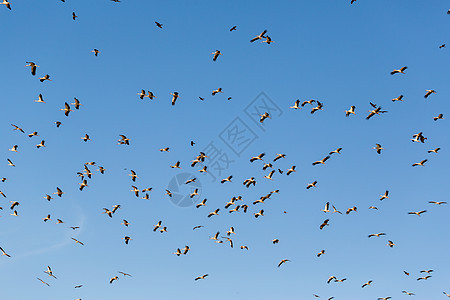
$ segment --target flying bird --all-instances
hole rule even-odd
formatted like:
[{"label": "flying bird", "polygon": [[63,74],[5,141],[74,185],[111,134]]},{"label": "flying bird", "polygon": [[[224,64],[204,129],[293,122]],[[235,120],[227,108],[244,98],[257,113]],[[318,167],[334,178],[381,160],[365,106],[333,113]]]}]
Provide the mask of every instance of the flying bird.
[{"label": "flying bird", "polygon": [[436,91],[434,90],[426,90],[426,95],[425,93],[424,98],[428,98],[431,94],[436,94]]},{"label": "flying bird", "polygon": [[29,67],[27,66],[31,67],[31,73],[34,77],[36,74],[36,70],[38,66],[33,62],[25,62],[28,64],[24,67]]},{"label": "flying bird", "polygon": [[393,75],[398,73],[405,74],[404,71],[408,68],[405,66],[399,69],[395,69],[389,74]]},{"label": "flying bird", "polygon": [[252,41],[252,43],[258,40],[262,40],[266,38],[265,35],[267,32],[267,30],[265,30],[257,36],[250,40],[251,43]]},{"label": "flying bird", "polygon": [[217,50],[214,52],[210,54],[214,54],[213,59],[213,61],[216,61],[220,54],[221,55],[223,54],[219,51],[221,50]]}]

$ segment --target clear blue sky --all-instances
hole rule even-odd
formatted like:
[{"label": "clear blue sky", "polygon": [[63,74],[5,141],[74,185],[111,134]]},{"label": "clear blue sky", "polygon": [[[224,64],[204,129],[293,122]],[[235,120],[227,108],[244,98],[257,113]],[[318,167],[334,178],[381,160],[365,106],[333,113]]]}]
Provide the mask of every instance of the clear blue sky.
[{"label": "clear blue sky", "polygon": [[[314,299],[313,294],[347,300],[375,299],[379,297],[406,298],[402,290],[416,293],[415,299],[444,299],[443,290],[450,293],[448,251],[450,244],[446,230],[450,224],[447,205],[435,206],[427,201],[449,201],[448,119],[432,121],[440,113],[449,116],[449,49],[438,46],[449,42],[449,1],[381,0],[335,1],[121,1],[11,1],[12,10],[0,6],[1,52],[0,175],[9,179],[0,185],[7,198],[0,197],[0,245],[12,258],[0,257],[2,277],[1,299],[105,299]],[[212,141],[234,161],[219,179],[233,175],[233,183],[221,184],[188,165]],[[174,175],[192,172],[202,187],[197,202],[207,197],[207,207],[178,207],[164,193]],[[219,136],[238,117],[257,137],[237,156]],[[281,109],[260,127],[244,111],[262,91]],[[275,173],[272,181],[263,178],[262,162],[249,163],[249,158],[265,151],[264,161],[271,161],[278,152],[287,156],[273,164],[276,170],[297,166],[297,172],[288,176]],[[106,169],[104,176],[95,171],[86,188],[80,193],[76,173],[92,160]],[[311,115],[309,105],[300,110],[288,109],[297,100],[317,99],[324,103],[324,110]],[[223,205],[239,194],[249,206],[248,213],[228,213]],[[235,227],[234,248],[208,240],[219,230],[223,237],[230,226]],[[320,212],[328,201],[342,211],[355,205],[359,211],[341,215]],[[137,199],[130,190],[132,183],[140,188],[153,187],[149,200]],[[84,106],[65,117],[60,109],[77,97]],[[389,112],[365,121],[371,101]],[[266,28],[274,43],[248,42]],[[338,147],[344,149],[321,166],[310,165]],[[251,203],[276,188],[281,191],[263,204]],[[142,89],[152,91],[158,98],[141,100],[136,94]],[[421,131],[428,138],[424,144],[410,142],[412,135]],[[22,127],[27,135],[36,130],[40,136],[30,138],[12,128],[11,123]],[[434,269],[431,279],[416,281],[424,269]],[[122,206],[111,218],[101,212],[117,204]],[[188,244],[192,251],[179,257],[171,253]],[[152,228],[161,219],[168,233],[152,232]],[[253,176],[257,181],[256,187],[244,188],[242,181]],[[25,62],[34,61],[40,66],[33,77]],[[120,133],[131,139],[129,146],[116,144]],[[10,201],[19,201],[18,216],[11,216]],[[389,75],[390,70],[408,65],[406,74]],[[331,275],[348,279],[342,283],[325,283]],[[357,114],[346,119],[344,111],[355,105]],[[169,104],[174,90],[181,95],[174,107]],[[58,280],[43,274],[49,264]],[[379,156],[372,148],[379,142],[385,150]],[[61,199],[52,194],[58,186],[65,192]],[[367,234],[385,232],[387,236],[368,239]],[[406,214],[411,211],[428,210],[421,217]],[[215,63],[211,57],[215,49],[223,53]],[[319,225],[329,217],[331,225],[319,231]],[[54,80],[41,83],[37,78],[47,74]],[[426,89],[435,89],[437,93],[424,100]],[[385,190],[390,190],[390,199],[378,201]],[[139,178],[133,183],[128,170],[135,170]],[[306,185],[317,179],[317,188],[306,190]],[[428,158],[424,168],[410,165]],[[252,215],[263,208],[265,216],[255,219]],[[41,92],[46,104],[33,102]],[[426,152],[437,147],[443,148],[437,155]],[[92,140],[86,143],[80,140],[87,132]],[[134,239],[126,246],[122,238],[126,235]],[[193,281],[196,276],[210,274],[205,280]],[[111,285],[108,280],[117,274],[121,278]],[[211,92],[220,87],[224,92],[212,97]],[[181,170],[168,167],[180,160]],[[403,93],[404,102],[390,101]],[[36,276],[51,284],[50,288],[36,280]],[[292,260],[277,269],[280,259]],[[324,248],[327,253],[318,259],[315,255]],[[34,147],[44,138],[46,148]],[[373,280],[372,286],[360,288],[367,280]],[[219,207],[219,216],[206,216]],[[19,153],[7,151],[17,143]],[[388,239],[395,242],[395,248],[386,247]],[[128,228],[121,225],[123,218],[131,222]],[[71,236],[83,242],[84,246],[73,243]],[[92,52],[95,47],[102,52],[96,58]],[[49,202],[43,198],[47,193],[55,197]],[[163,147],[170,147],[170,153],[158,152]],[[155,20],[163,24],[163,30],[155,26]],[[9,157],[17,167],[6,165]],[[64,124],[58,129],[53,122],[60,121]],[[79,19],[72,21],[72,12],[76,12]],[[134,275],[124,278],[118,271]],[[213,168],[209,157],[204,164]],[[52,221],[42,221],[50,213]],[[180,193],[190,192],[183,185]],[[80,226],[76,232],[67,227]],[[249,251],[238,248],[247,244]],[[55,224],[58,217],[65,223]]]}]

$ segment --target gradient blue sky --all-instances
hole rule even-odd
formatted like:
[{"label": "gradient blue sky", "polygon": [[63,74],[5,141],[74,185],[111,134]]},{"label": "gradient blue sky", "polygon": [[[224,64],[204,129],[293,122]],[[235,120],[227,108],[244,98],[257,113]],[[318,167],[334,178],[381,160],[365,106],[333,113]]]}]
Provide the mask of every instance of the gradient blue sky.
[{"label": "gradient blue sky", "polygon": [[[384,0],[332,1],[126,1],[116,3],[109,1],[12,1],[12,11],[0,6],[1,45],[0,67],[2,108],[0,112],[0,176],[9,178],[0,188],[8,197],[0,200],[0,244],[12,257],[0,257],[2,299],[213,299],[313,299],[313,294],[347,300],[374,299],[380,297],[407,298],[400,291],[415,292],[415,299],[444,299],[443,290],[450,293],[447,230],[449,223],[448,206],[432,206],[428,201],[448,201],[449,190],[448,121],[431,119],[440,113],[448,116],[449,51],[437,47],[449,41],[449,1]],[[284,111],[281,117],[266,120],[264,133],[246,119],[258,137],[222,176],[233,175],[233,183],[221,185],[187,165],[211,141],[219,141],[218,135],[237,115],[245,119],[244,108],[263,91]],[[164,191],[172,177],[183,172],[193,172],[202,185],[201,199],[208,198],[207,207],[179,208],[170,201]],[[287,159],[276,162],[275,167],[285,169],[295,164],[298,171],[290,176],[275,174],[273,182],[263,178],[262,162],[249,163],[249,157],[265,152],[267,161],[284,152]],[[106,175],[96,172],[85,191],[79,192],[77,174],[89,160],[106,168]],[[150,201],[135,198],[131,190],[130,168],[138,172],[137,187],[153,187]],[[228,214],[223,207],[228,200],[240,194],[250,207],[247,213]],[[324,110],[311,115],[308,107],[296,111],[288,108],[297,100],[317,99],[324,103]],[[207,239],[218,231],[224,235],[231,225],[235,227],[234,248]],[[342,211],[357,205],[359,212],[348,215],[325,214],[319,210],[329,201]],[[77,96],[83,106],[68,117],[58,110]],[[370,101],[382,106],[389,113],[365,120]],[[310,165],[338,147],[343,147],[342,155],[333,155],[324,167]],[[248,41],[265,29],[275,42],[270,45]],[[158,99],[141,101],[136,94],[142,89],[154,91]],[[275,189],[281,190],[264,204],[250,205],[253,201]],[[425,144],[411,143],[412,135],[422,130],[428,139]],[[49,202],[42,197],[55,192],[58,185],[66,194]],[[37,130],[40,136],[31,138],[12,129],[11,123],[21,126],[27,134]],[[117,203],[122,206],[111,219],[101,212]],[[422,269],[436,270],[428,281],[417,281]],[[26,60],[39,64],[37,77],[24,67]],[[257,186],[247,189],[240,183],[253,175],[257,180]],[[19,201],[18,217],[10,216],[9,201]],[[188,244],[192,251],[180,258],[171,253]],[[163,234],[151,230],[160,219],[169,231]],[[119,270],[134,275],[108,284]],[[131,139],[131,146],[116,145],[120,133]],[[406,75],[390,76],[389,71],[407,65]],[[348,279],[342,283],[325,283],[330,275]],[[175,108],[170,105],[171,92],[181,93]],[[357,114],[346,119],[344,111],[355,104]],[[368,233],[387,232],[387,237],[367,239]],[[428,158],[427,166],[412,168],[410,164]],[[378,156],[372,148],[379,142],[386,150]],[[50,264],[57,280],[42,273]],[[425,89],[435,89],[438,93],[424,100]],[[38,77],[49,73],[53,81],[40,83]],[[428,210],[420,217],[408,215],[407,211]],[[391,198],[380,202],[378,198],[388,188]],[[213,63],[212,52],[218,49],[224,54]],[[318,188],[305,190],[307,183],[318,180]],[[318,226],[328,217],[331,225],[321,231]],[[265,209],[265,216],[255,220],[252,213]],[[207,218],[207,213],[221,207],[220,215]],[[47,104],[32,102],[42,92]],[[221,87],[225,93],[211,97],[211,91]],[[168,168],[180,159],[182,170]],[[88,133],[93,141],[85,143],[79,138]],[[437,146],[443,148],[439,154],[426,154]],[[126,246],[121,238],[126,235],[134,239]],[[210,274],[204,281],[194,281],[195,276]],[[405,102],[389,101],[403,93]],[[292,260],[277,269],[278,262],[284,258]],[[387,239],[396,242],[395,248],[386,247]],[[371,287],[360,288],[367,280],[374,280]],[[42,138],[48,147],[35,149]],[[77,237],[85,246],[76,245],[70,238]],[[170,153],[159,153],[158,148],[170,147]],[[316,254],[324,248],[327,254],[317,259]],[[90,51],[96,47],[101,52],[97,58]],[[127,228],[120,224],[125,217],[131,225]],[[19,153],[7,151],[17,143]],[[7,166],[6,158],[10,158],[17,167]],[[37,281],[36,277],[46,280],[50,288]],[[58,120],[64,123],[58,130],[53,123]],[[73,10],[80,17],[74,22],[71,17]],[[49,213],[53,221],[41,221]],[[163,29],[156,28],[155,20],[163,24]],[[271,242],[275,237],[281,241],[275,246]],[[81,226],[77,232],[67,226]],[[66,223],[56,225],[57,217]],[[206,227],[192,231],[197,224]],[[235,24],[238,31],[228,32]],[[378,211],[367,209],[376,204]],[[249,251],[238,249],[247,244]]]}]

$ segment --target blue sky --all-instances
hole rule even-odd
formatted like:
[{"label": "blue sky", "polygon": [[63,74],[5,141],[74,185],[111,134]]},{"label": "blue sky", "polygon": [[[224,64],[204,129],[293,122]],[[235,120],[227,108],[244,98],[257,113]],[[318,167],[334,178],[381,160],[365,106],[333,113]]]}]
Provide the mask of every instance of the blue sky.
[{"label": "blue sky", "polygon": [[[351,6],[349,1],[158,1],[56,1],[11,1],[12,11],[0,6],[1,40],[4,50],[0,58],[2,108],[0,112],[0,177],[9,178],[0,188],[8,197],[0,200],[0,245],[12,258],[0,257],[2,275],[2,299],[189,299],[314,299],[313,294],[347,300],[383,297],[403,298],[402,289],[416,294],[415,299],[444,299],[443,291],[450,292],[447,250],[450,244],[446,236],[448,206],[433,206],[427,201],[448,201],[449,145],[447,120],[432,121],[440,113],[448,116],[448,49],[438,46],[449,41],[447,1],[359,0]],[[234,161],[219,179],[233,175],[233,183],[221,184],[188,165],[211,142],[215,143]],[[178,207],[164,194],[172,177],[185,172],[193,174],[202,187],[197,202],[207,197],[207,207]],[[218,136],[238,116],[257,137],[238,157]],[[260,128],[245,113],[246,106],[258,103],[262,91],[280,110]],[[249,163],[249,158],[265,152],[264,162],[270,162],[279,152],[287,155],[273,166],[285,170],[296,164],[297,172],[288,176],[275,173],[272,181],[263,178],[262,162]],[[76,172],[82,171],[84,163],[93,161],[107,170],[103,176],[97,170],[81,193]],[[309,105],[300,110],[288,109],[297,100],[315,99],[324,103],[324,110],[311,115]],[[248,213],[228,213],[223,205],[239,194],[249,206]],[[219,230],[223,237],[230,226],[235,227],[234,248],[208,240]],[[342,216],[320,211],[328,201],[342,211],[355,205],[359,211]],[[130,190],[132,183],[140,188],[153,187],[149,200],[137,199]],[[370,101],[389,112],[365,121]],[[77,97],[83,106],[66,117],[60,109]],[[274,43],[248,42],[266,28]],[[310,165],[338,147],[344,148],[324,165]],[[251,203],[274,189],[281,190],[263,204]],[[141,100],[136,94],[142,89],[152,91],[158,98]],[[56,191],[59,186],[66,194],[49,202],[42,197]],[[424,144],[410,142],[412,135],[421,131],[428,138]],[[9,201],[19,201],[18,217],[10,216]],[[40,136],[30,138],[12,128],[14,123],[29,133],[37,131]],[[24,65],[31,60],[40,66],[35,77]],[[167,234],[151,231],[160,219],[167,228]],[[111,218],[101,212],[117,204],[122,206]],[[256,187],[244,188],[242,181],[253,176],[257,181]],[[188,244],[192,251],[179,257],[172,253]],[[434,269],[428,281],[416,281],[426,269]],[[129,146],[116,144],[121,133],[131,139]],[[331,275],[348,279],[342,283],[325,283]],[[389,75],[390,71],[407,65],[406,74]],[[344,111],[355,105],[357,114],[346,119]],[[169,104],[174,90],[181,94],[174,107]],[[134,184],[128,175],[132,168],[140,176]],[[58,280],[43,274],[49,264]],[[385,149],[380,156],[372,148],[379,142]],[[385,232],[385,237],[367,239],[367,234]],[[213,63],[211,53],[218,49],[223,54]],[[318,226],[329,217],[331,225],[320,231]],[[435,89],[437,93],[424,100],[426,89]],[[385,190],[390,190],[390,199],[378,201]],[[410,165],[428,158],[425,168]],[[306,185],[317,179],[317,188],[306,190]],[[263,208],[265,216],[255,219],[252,215]],[[46,74],[53,80],[42,83],[37,79]],[[33,102],[41,92],[46,104]],[[211,92],[220,87],[224,93],[211,97]],[[426,152],[437,147],[443,148],[437,155]],[[421,217],[406,214],[426,209]],[[405,102],[390,101],[403,93]],[[86,143],[80,140],[87,132],[92,140]],[[122,238],[126,235],[134,239],[126,246]],[[108,279],[120,274],[120,279],[111,285]],[[196,276],[210,274],[205,280],[193,281]],[[181,170],[168,167],[181,160]],[[371,287],[360,288],[367,280],[374,280]],[[85,247],[72,242],[71,236],[85,243]],[[277,269],[280,259],[292,260]],[[327,253],[318,259],[315,255],[324,248]],[[205,162],[213,174],[212,162],[208,157]],[[46,148],[34,147],[44,138]],[[219,216],[206,216],[219,207]],[[386,247],[388,239],[395,242],[395,248]],[[131,222],[128,228],[121,225],[123,218]],[[37,281],[36,277],[46,280],[50,288]],[[92,52],[95,47],[102,52],[96,58]],[[7,150],[18,144],[18,154]],[[170,153],[158,152],[163,147],[170,147]],[[155,20],[163,24],[163,30],[155,26]],[[9,157],[17,167],[6,165]],[[60,121],[64,124],[58,129],[53,122]],[[76,12],[79,19],[72,21],[72,12]],[[124,278],[118,271],[134,275]],[[190,193],[183,185],[180,193]],[[53,220],[43,222],[48,213]],[[67,227],[80,226],[76,232]],[[247,244],[249,251],[238,248]],[[65,223],[55,224],[58,217]],[[228,32],[236,24],[237,31]]]}]

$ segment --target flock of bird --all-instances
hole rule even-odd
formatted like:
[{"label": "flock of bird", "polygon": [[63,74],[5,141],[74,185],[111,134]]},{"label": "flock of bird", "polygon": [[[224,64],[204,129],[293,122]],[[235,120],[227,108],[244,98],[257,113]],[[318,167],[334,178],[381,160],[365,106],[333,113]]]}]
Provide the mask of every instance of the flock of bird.
[{"label": "flock of bird", "polygon": [[[290,176],[297,172],[295,164],[284,170],[276,166],[277,161],[288,158],[284,153],[278,153],[269,159],[263,152],[249,158],[249,164],[261,164],[261,170],[269,172],[260,179],[255,176],[248,178],[236,178],[231,174],[220,180],[220,184],[231,184],[235,179],[247,188],[254,187],[265,179],[272,180],[277,176]],[[255,201],[246,202],[242,196],[234,196],[221,207],[214,207],[204,214],[209,218],[215,218],[221,215],[223,210],[233,213],[247,213],[250,207],[256,208],[252,214],[254,218],[264,218],[265,209],[259,208],[281,192],[277,189],[264,194]],[[93,162],[86,162],[76,174],[80,178],[79,187],[80,192],[89,187],[88,182],[94,174],[90,168],[96,168],[100,174],[105,174],[107,169]],[[208,173],[208,153],[201,152],[190,162],[177,161],[167,167],[174,169],[183,169],[185,163],[193,168],[198,164],[203,164],[202,168],[196,171],[200,173]],[[288,109],[300,110],[310,106],[310,113],[315,114],[324,109],[324,102],[312,99],[304,101],[295,100],[293,105]],[[152,187],[140,188],[134,184],[140,178],[135,170],[130,170],[131,192],[136,197],[149,200]],[[232,237],[237,235],[233,226],[223,235],[218,231],[208,239],[219,244],[227,244],[234,249],[234,243]],[[61,110],[66,118],[83,109],[79,99],[75,98],[72,103],[65,102]],[[377,117],[389,112],[373,102],[369,102],[369,110],[364,115],[366,120]],[[312,162],[313,166],[325,165],[331,159],[338,159],[344,148],[340,147],[331,151],[322,159]],[[199,199],[199,188],[193,188],[189,197],[197,199],[196,209],[203,209],[208,206],[207,199]],[[267,35],[267,29],[250,39],[251,44],[257,41],[270,45],[275,42]],[[326,214],[344,214],[328,201],[321,211]],[[42,197],[48,201],[52,201],[54,195],[62,198],[66,193],[57,186],[54,191]],[[20,202],[11,200],[9,207],[12,216],[19,217]],[[168,232],[168,227],[160,219],[154,226],[153,231],[163,234]],[[138,94],[140,100],[158,98],[153,92],[142,89]],[[115,205],[111,208],[103,208],[103,213],[112,219],[122,205]],[[427,139],[422,131],[412,135],[411,142],[416,143],[425,143]],[[39,136],[37,131],[26,134],[24,129],[15,124],[11,124],[12,129],[31,138]],[[132,140],[123,134],[118,134],[117,145],[129,146]],[[429,270],[420,270],[420,274],[417,281],[432,279],[433,270]],[[179,256],[188,255],[190,247],[186,245],[174,250],[173,255]],[[179,92],[173,91],[167,99],[174,107],[181,97]],[[131,274],[120,271],[108,280],[111,285],[121,277],[132,277]],[[30,68],[31,75],[36,76],[40,67],[34,62],[28,61],[25,66]],[[356,117],[359,113],[354,105],[344,111],[345,117]],[[389,73],[394,76],[406,76],[408,67],[404,66]],[[333,225],[329,218],[324,218],[317,226],[319,230],[326,230],[325,228]],[[326,280],[326,284],[346,282],[347,278],[339,278],[331,276]],[[368,238],[383,239],[388,234],[382,232],[368,234]],[[292,262],[289,258],[283,258],[273,265],[277,268],[282,268],[284,264]],[[3,257],[10,258],[14,256],[6,251],[8,245],[1,245],[0,250]],[[425,167],[429,159],[424,159],[418,162],[412,162],[411,167]],[[375,143],[373,150],[379,155],[383,154],[384,149],[380,143]],[[196,281],[208,279],[210,274],[194,275],[192,279]],[[434,89],[424,90],[424,98],[429,100],[430,96],[437,93]],[[266,122],[271,117],[269,112],[264,112],[260,117],[260,123]],[[52,81],[50,75],[44,73],[38,78],[40,82]],[[358,212],[358,208],[354,206],[342,211],[347,215]],[[406,213],[419,217],[428,211],[424,209],[419,211],[411,211]],[[215,63],[223,53],[219,50],[214,50],[212,59]],[[314,180],[303,188],[310,189],[317,188],[318,181]],[[57,279],[49,265],[44,272],[48,276]],[[389,191],[387,190],[379,196],[380,201],[389,199]],[[44,96],[40,93],[34,102],[45,104]],[[429,201],[429,204],[438,206],[448,204],[444,201]],[[36,277],[43,285],[50,286],[47,278]],[[47,147],[43,138],[35,147],[39,149]],[[440,147],[428,150],[428,154],[436,155],[440,151]],[[6,158],[7,165],[11,167],[17,167],[11,158]],[[370,287],[374,281],[370,280],[361,285],[362,289]],[[445,116],[441,113],[433,117],[434,121],[443,120]],[[127,246],[133,239],[127,235],[122,238]],[[395,242],[387,239],[386,246],[392,248],[396,246]],[[13,145],[8,151],[19,152],[19,145]],[[72,237],[74,244],[85,246],[82,241]],[[7,0],[3,0],[2,4],[11,10],[11,3]],[[221,87],[212,91],[212,96],[223,92]],[[89,134],[85,134],[81,139],[85,142],[91,141]],[[165,146],[158,150],[162,153],[170,151],[170,147]],[[191,178],[183,184],[187,185],[196,182],[197,178]],[[168,198],[173,197],[172,190],[164,189]],[[404,96],[400,95],[391,102],[404,101]],[[400,292],[409,296],[415,296],[413,292],[404,290]],[[320,257],[327,254],[325,249],[314,255]],[[52,220],[52,216],[48,214],[42,220],[46,222]],[[92,49],[92,53],[96,56],[102,53],[97,49]],[[239,245],[239,249],[248,251],[249,247],[245,245]],[[128,227],[130,223],[124,218],[121,225]],[[53,122],[57,128],[64,124],[60,121]],[[155,21],[157,27],[163,30],[163,24]],[[204,225],[197,225],[192,230],[202,229]],[[78,17],[74,11],[71,18],[76,21]],[[237,26],[229,28],[230,33],[237,30]],[[81,228],[77,226],[71,226],[70,229],[74,231]],[[380,300],[391,299],[391,296],[377,298]],[[5,192],[0,190],[0,195],[7,199]],[[278,244],[280,239],[273,239],[272,244]],[[56,219],[56,224],[65,223],[60,219]],[[371,206],[367,209],[379,210],[376,206]],[[84,285],[77,285],[73,288],[81,289]],[[406,277],[410,275],[408,271],[403,271]],[[316,299],[321,297],[317,294],[312,294]],[[8,178],[3,177],[1,181],[6,182]],[[353,5],[357,0],[350,0]],[[117,3],[121,0],[110,0]],[[449,298],[450,294],[443,292]],[[190,145],[195,146],[193,140]],[[328,296],[328,300],[335,299]],[[199,96],[200,101],[205,99]],[[439,48],[445,47],[444,43]]]}]

